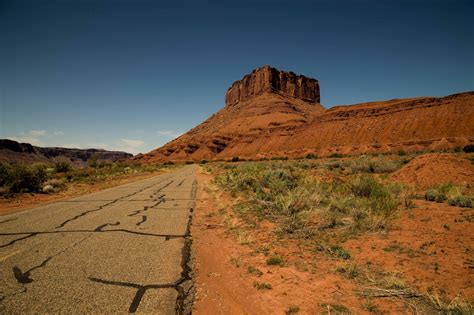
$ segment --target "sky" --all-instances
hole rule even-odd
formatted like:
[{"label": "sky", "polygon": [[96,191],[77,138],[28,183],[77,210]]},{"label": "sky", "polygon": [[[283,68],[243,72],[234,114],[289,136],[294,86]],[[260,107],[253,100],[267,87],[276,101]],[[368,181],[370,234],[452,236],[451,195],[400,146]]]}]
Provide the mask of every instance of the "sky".
[{"label": "sky", "polygon": [[154,1],[96,0],[16,1],[0,0],[0,137],[38,145],[121,150],[133,153],[146,152],[160,146],[200,123],[224,106],[224,95],[230,85],[257,67],[268,65],[319,79],[321,91],[321,102],[325,107],[416,96],[442,96],[474,89],[474,1],[328,1],[271,0],[207,1]]}]

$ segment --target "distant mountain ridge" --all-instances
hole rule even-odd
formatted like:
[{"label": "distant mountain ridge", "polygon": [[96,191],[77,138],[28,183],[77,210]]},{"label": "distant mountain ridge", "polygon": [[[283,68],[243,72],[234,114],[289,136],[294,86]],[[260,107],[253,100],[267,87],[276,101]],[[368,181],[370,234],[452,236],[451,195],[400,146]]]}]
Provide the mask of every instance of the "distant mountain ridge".
[{"label": "distant mountain ridge", "polygon": [[42,147],[34,146],[28,143],[20,143],[16,141],[8,139],[0,139],[0,162],[10,161],[25,162],[50,162],[58,160],[67,160],[76,165],[83,165],[93,156],[99,160],[108,161],[114,161],[125,160],[134,156],[132,154],[120,151],[109,151],[101,149],[81,149],[73,148],[51,147]]},{"label": "distant mountain ridge", "polygon": [[253,71],[234,83],[226,92],[225,106],[205,121],[179,137],[148,153],[132,158],[147,163],[160,163],[168,161],[207,160],[218,160],[236,157],[251,159],[278,157],[301,157],[311,153],[325,156],[335,153],[347,154],[358,153],[409,151],[451,149],[474,143],[474,91],[455,94],[443,97],[423,97],[399,99],[342,106],[325,109],[320,103],[320,95],[319,82],[315,79],[265,66]]}]

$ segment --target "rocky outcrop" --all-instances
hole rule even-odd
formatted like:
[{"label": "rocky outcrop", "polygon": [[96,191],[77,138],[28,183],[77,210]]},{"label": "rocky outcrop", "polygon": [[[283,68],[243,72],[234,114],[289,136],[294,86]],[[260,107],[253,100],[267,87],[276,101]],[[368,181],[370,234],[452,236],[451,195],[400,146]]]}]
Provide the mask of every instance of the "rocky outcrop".
[{"label": "rocky outcrop", "polygon": [[232,85],[226,93],[226,106],[193,129],[161,147],[133,159],[147,163],[160,163],[171,161],[229,160],[235,157],[254,159],[277,157],[301,157],[311,153],[327,157],[333,153],[352,154],[382,152],[441,150],[464,146],[474,142],[474,92],[459,93],[443,97],[424,97],[392,100],[334,107],[326,110],[319,102],[319,87],[316,80],[281,71],[265,66],[254,71]]},{"label": "rocky outcrop", "polygon": [[98,149],[82,149],[53,147],[39,147],[26,143],[20,143],[16,141],[7,139],[0,139],[0,161],[22,161],[26,162],[43,161],[41,162],[53,161],[59,159],[65,159],[77,164],[84,164],[93,156],[99,160],[106,161],[117,161],[131,158],[133,155],[129,153],[118,151],[109,151]]},{"label": "rocky outcrop", "polygon": [[234,82],[227,92],[225,99],[226,106],[231,106],[243,101],[250,99],[265,92],[275,92],[290,97],[298,98],[311,103],[319,103],[320,99],[319,82],[315,79],[293,73],[278,70],[269,66],[264,66],[253,71],[238,81]]}]

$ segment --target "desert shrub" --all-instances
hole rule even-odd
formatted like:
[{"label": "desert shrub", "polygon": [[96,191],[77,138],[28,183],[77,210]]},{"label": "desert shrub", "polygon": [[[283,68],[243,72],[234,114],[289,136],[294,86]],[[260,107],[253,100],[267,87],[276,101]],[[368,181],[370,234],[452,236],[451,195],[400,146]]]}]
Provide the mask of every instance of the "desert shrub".
[{"label": "desert shrub", "polygon": [[454,206],[469,208],[473,208],[473,204],[472,199],[469,198],[465,196],[457,196],[449,199],[448,202],[449,205]]},{"label": "desert shrub", "polygon": [[190,161],[186,161],[185,164],[187,165],[194,164],[194,161],[188,160]]},{"label": "desert shrub", "polygon": [[470,144],[465,146],[464,145],[463,151],[466,153],[470,153],[474,152],[474,144]]},{"label": "desert shrub", "polygon": [[340,153],[332,153],[327,157],[332,158],[340,158],[344,157],[344,155]]},{"label": "desert shrub", "polygon": [[240,161],[240,158],[238,157],[233,157],[231,160],[231,162],[236,162]]},{"label": "desert shrub", "polygon": [[457,146],[453,148],[453,151],[457,153],[461,152],[462,151],[461,147]]},{"label": "desert shrub", "polygon": [[88,163],[89,167],[96,168],[98,165],[98,159],[97,155],[93,154],[88,160]]},{"label": "desert shrub", "polygon": [[[312,238],[319,229],[335,228],[345,226],[351,227],[351,231],[363,231],[383,229],[388,228],[388,221],[392,218],[399,203],[398,199],[400,190],[397,186],[383,184],[370,175],[357,176],[347,183],[336,179],[329,182],[323,182],[308,175],[310,171],[300,163],[250,163],[231,166],[225,165],[220,167],[221,172],[215,177],[216,184],[228,191],[234,196],[240,195],[241,201],[233,207],[237,214],[243,218],[250,220],[256,216],[260,219],[268,219],[278,224],[276,231],[292,238]],[[324,220],[313,224],[310,219],[313,212]]]},{"label": "desert shrub", "polygon": [[288,157],[286,156],[275,156],[270,159],[272,160],[276,160],[276,161],[280,160],[284,161],[282,160],[288,160]]},{"label": "desert shrub", "polygon": [[338,272],[348,279],[354,279],[358,277],[360,273],[359,267],[355,263],[351,263],[344,266],[339,267],[335,270]]},{"label": "desert shrub", "polygon": [[210,161],[204,159],[200,161],[200,164],[206,164]]},{"label": "desert shrub", "polygon": [[435,201],[441,203],[447,201],[450,205],[454,206],[465,207],[472,207],[472,199],[464,195],[463,194],[463,190],[462,186],[458,186],[451,183],[445,183],[447,184],[442,184],[434,187],[428,190],[425,194],[425,199],[429,201]]},{"label": "desert shrub", "polygon": [[273,257],[269,257],[266,261],[266,264],[269,265],[283,265],[283,259],[281,257],[277,256],[271,256]]},{"label": "desert shrub", "polygon": [[285,311],[285,314],[288,315],[295,314],[299,312],[300,310],[301,309],[297,306],[294,306],[293,305],[289,306]]},{"label": "desert shrub", "polygon": [[257,281],[254,281],[253,286],[258,290],[268,290],[272,289],[272,288],[271,284],[267,283],[261,283]]},{"label": "desert shrub", "polygon": [[72,169],[72,165],[69,162],[65,161],[59,161],[55,163],[55,171],[59,173],[64,173],[68,172]]},{"label": "desert shrub", "polygon": [[400,168],[402,162],[400,161],[388,159],[384,156],[376,157],[362,156],[357,158],[352,159],[342,162],[342,166],[345,168],[350,168],[352,171],[352,173],[390,173]]},{"label": "desert shrub", "polygon": [[309,153],[304,157],[307,159],[317,159],[318,157],[319,156],[313,153]]},{"label": "desert shrub", "polygon": [[435,201],[439,203],[445,202],[448,199],[445,193],[444,192],[440,192],[436,195],[436,199]]},{"label": "desert shrub", "polygon": [[340,246],[338,245],[333,245],[328,248],[328,253],[332,256],[336,258],[340,258],[346,260],[351,258],[351,256],[349,252]]},{"label": "desert shrub", "polygon": [[65,186],[66,186],[64,181],[60,179],[51,179],[46,182],[47,185],[51,185],[53,188],[55,193],[65,188]]},{"label": "desert shrub", "polygon": [[163,163],[163,165],[167,166],[174,165],[174,162],[170,161],[165,161],[167,162]]},{"label": "desert shrub", "polygon": [[367,176],[363,176],[358,178],[352,183],[351,188],[352,192],[355,196],[362,197],[370,197],[380,186],[376,180],[372,177]]},{"label": "desert shrub", "polygon": [[437,197],[437,192],[435,191],[436,190],[430,189],[425,192],[425,200],[430,201],[435,201]]},{"label": "desert shrub", "polygon": [[401,149],[399,150],[398,150],[397,154],[400,156],[405,156],[406,155],[406,151],[405,151]]},{"label": "desert shrub", "polygon": [[0,186],[5,188],[8,192],[13,193],[40,192],[43,184],[48,178],[48,176],[45,165],[31,165],[2,163],[0,167]]}]

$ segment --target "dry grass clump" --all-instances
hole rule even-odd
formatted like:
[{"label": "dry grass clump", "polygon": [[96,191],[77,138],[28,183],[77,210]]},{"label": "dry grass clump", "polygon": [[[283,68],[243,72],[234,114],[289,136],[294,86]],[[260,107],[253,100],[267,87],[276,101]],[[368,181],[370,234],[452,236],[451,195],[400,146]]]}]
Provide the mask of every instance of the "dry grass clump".
[{"label": "dry grass clump", "polygon": [[375,231],[388,228],[390,219],[394,217],[399,201],[400,188],[395,185],[388,185],[383,183],[370,174],[355,175],[344,181],[337,179],[328,182],[324,182],[311,176],[311,171],[305,163],[265,163],[257,162],[244,164],[220,167],[215,180],[218,186],[228,191],[235,197],[239,197],[240,202],[234,209],[244,218],[257,217],[261,219],[267,219],[278,223],[279,231],[287,236],[299,238],[310,238],[319,230],[338,228],[342,227],[351,232]]},{"label": "dry grass clump", "polygon": [[429,189],[425,192],[425,199],[428,201],[435,201],[441,203],[447,201],[449,205],[462,207],[473,208],[473,203],[472,198],[465,195],[465,187],[464,187],[450,183],[439,185],[433,187]]},{"label": "dry grass clump", "polygon": [[384,156],[373,156],[363,155],[358,157],[342,160],[333,160],[326,163],[325,165],[329,170],[339,169],[349,174],[368,173],[380,174],[383,173],[390,173],[400,169],[402,165],[407,163],[408,160],[405,158],[388,158]]}]

